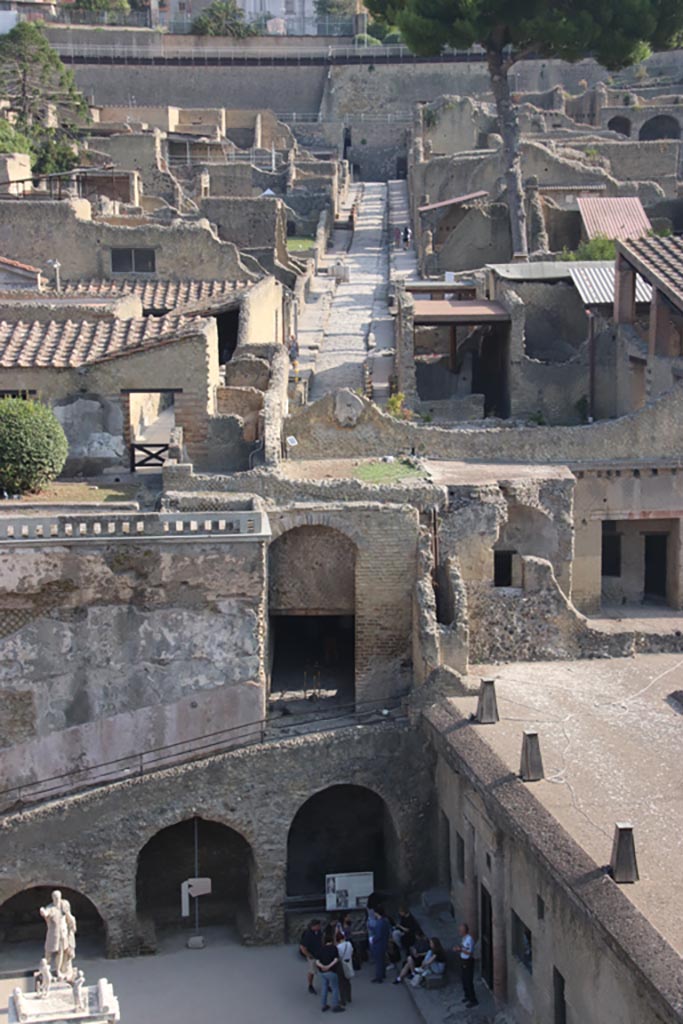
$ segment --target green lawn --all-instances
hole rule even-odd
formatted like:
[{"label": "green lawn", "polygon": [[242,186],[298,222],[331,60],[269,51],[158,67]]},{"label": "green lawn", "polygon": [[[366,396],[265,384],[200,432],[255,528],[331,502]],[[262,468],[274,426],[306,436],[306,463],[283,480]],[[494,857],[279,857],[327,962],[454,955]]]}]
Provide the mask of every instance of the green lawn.
[{"label": "green lawn", "polygon": [[424,472],[406,461],[398,460],[392,463],[376,461],[362,463],[353,469],[353,477],[366,483],[377,484],[390,484],[413,479],[424,478]]},{"label": "green lawn", "polygon": [[314,239],[310,238],[292,236],[287,238],[287,250],[294,253],[310,250],[314,245]]}]

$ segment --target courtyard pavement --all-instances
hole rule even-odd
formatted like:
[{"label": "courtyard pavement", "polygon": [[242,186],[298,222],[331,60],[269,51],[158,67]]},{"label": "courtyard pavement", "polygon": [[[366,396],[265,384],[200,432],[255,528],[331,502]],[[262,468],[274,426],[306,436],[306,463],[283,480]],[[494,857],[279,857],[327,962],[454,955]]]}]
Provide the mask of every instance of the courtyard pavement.
[{"label": "courtyard pavement", "polygon": [[[266,1024],[272,1022],[295,1024],[323,1019],[319,999],[306,993],[305,965],[293,946],[244,947],[220,929],[206,929],[207,945],[203,950],[186,950],[181,935],[168,940],[157,956],[111,960],[76,957],[77,965],[83,968],[90,985],[102,976],[111,981],[120,1003],[122,1024],[187,1024],[192,1021],[210,1024]],[[395,1024],[419,1024],[420,1018],[407,991],[401,986],[370,984],[371,972],[366,965],[353,982],[353,1003],[348,1013],[356,1024],[376,1024],[379,1019]],[[2,960],[6,971],[10,963],[27,966],[21,951],[40,956],[40,948],[23,943]],[[0,1021],[6,1018],[7,1000],[16,980],[0,979]]]}]

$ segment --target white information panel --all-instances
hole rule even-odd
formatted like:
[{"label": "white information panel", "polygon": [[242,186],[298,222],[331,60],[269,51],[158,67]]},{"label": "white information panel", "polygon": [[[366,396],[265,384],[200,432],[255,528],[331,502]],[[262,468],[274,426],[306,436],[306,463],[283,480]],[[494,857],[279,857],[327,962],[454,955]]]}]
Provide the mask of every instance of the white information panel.
[{"label": "white information panel", "polygon": [[342,874],[327,874],[325,890],[327,911],[362,908],[366,906],[368,898],[374,890],[374,872],[357,872]]}]

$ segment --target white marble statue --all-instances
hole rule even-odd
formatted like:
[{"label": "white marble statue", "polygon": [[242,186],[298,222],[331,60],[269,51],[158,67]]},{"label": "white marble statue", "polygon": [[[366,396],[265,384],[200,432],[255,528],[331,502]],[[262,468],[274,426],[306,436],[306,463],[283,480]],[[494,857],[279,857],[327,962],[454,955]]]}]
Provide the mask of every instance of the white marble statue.
[{"label": "white marble statue", "polygon": [[88,1006],[88,996],[85,987],[85,979],[83,970],[76,970],[70,983],[73,989],[74,1005],[74,1010],[87,1010]]},{"label": "white marble statue", "polygon": [[51,893],[51,904],[45,907],[40,908],[40,913],[46,924],[45,957],[49,965],[58,971],[60,962],[64,938],[62,899],[60,891],[56,890]]},{"label": "white marble statue", "polygon": [[61,903],[62,913],[60,943],[60,948],[57,967],[59,977],[69,981],[73,974],[73,962],[76,950],[76,937],[77,925],[68,900],[62,898]]},{"label": "white marble statue", "polygon": [[38,971],[34,972],[36,992],[43,998],[47,997],[50,990],[52,979],[49,963],[46,958],[42,958],[40,962]]}]

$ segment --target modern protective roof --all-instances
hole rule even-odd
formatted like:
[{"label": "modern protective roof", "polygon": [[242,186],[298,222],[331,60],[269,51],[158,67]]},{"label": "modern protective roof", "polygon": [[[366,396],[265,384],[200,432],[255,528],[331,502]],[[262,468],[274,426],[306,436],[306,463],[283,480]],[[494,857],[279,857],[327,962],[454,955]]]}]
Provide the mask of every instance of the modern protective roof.
[{"label": "modern protective roof", "polygon": [[641,239],[647,236],[653,230],[639,197],[579,196],[577,201],[584,228],[588,239],[602,237],[613,240]]},{"label": "modern protective roof", "polygon": [[207,321],[201,318],[170,315],[163,317],[151,317],[124,320],[114,319],[93,321],[39,322],[0,322],[0,368],[74,368],[141,351],[150,347],[179,340],[184,336],[200,333]]},{"label": "modern protective roof", "polygon": [[[615,279],[614,264],[610,262],[598,261],[588,261],[568,264],[570,276],[579,294],[584,305],[611,305],[614,301]],[[636,279],[636,303],[649,303],[651,299],[651,287],[637,274]]]},{"label": "modern protective roof", "polygon": [[633,268],[668,298],[679,310],[683,311],[683,239],[674,236],[666,237],[653,236],[633,241],[617,243],[617,252],[622,255]]},{"label": "modern protective roof", "polygon": [[417,299],[414,302],[414,322],[424,324],[435,323],[474,324],[509,321],[510,315],[501,303],[483,300]]},{"label": "modern protective roof", "polygon": [[482,190],[462,195],[438,202],[425,205],[418,208],[419,212],[423,213],[448,207],[452,205],[458,205],[479,199],[488,197],[488,192]]}]

